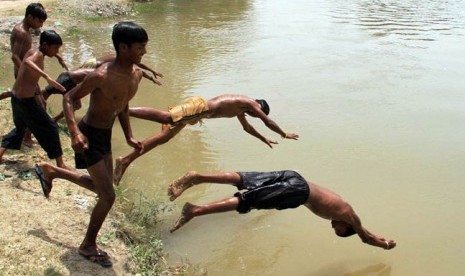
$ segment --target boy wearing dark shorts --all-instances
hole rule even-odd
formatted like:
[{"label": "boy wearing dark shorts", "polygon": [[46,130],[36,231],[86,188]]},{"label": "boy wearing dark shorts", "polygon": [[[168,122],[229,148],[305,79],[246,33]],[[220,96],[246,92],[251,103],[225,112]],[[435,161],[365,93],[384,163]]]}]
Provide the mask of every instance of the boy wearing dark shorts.
[{"label": "boy wearing dark shorts", "polygon": [[50,159],[56,159],[57,166],[61,167],[65,167],[62,157],[62,151],[59,136],[58,127],[45,110],[43,106],[38,103],[35,98],[36,92],[39,91],[38,82],[40,77],[44,77],[49,84],[60,90],[64,91],[64,88],[58,83],[49,77],[43,70],[45,56],[52,57],[57,55],[62,43],[60,36],[54,31],[49,30],[42,33],[40,37],[40,44],[38,48],[31,49],[26,53],[23,61],[19,69],[17,78],[13,87],[11,101],[15,128],[3,138],[0,150],[0,163],[6,150],[9,149],[19,150],[27,128],[29,128],[47,154]]},{"label": "boy wearing dark shorts", "polygon": [[228,184],[237,187],[239,191],[232,197],[223,200],[202,205],[185,204],[180,217],[169,232],[174,232],[195,217],[210,214],[237,210],[240,213],[246,213],[253,209],[274,209],[281,210],[304,205],[317,216],[330,220],[336,235],[343,237],[347,237],[356,233],[364,243],[390,250],[396,246],[396,242],[371,233],[363,227],[359,218],[351,206],[338,195],[329,190],[307,181],[297,172],[289,170],[270,172],[228,172],[213,174],[202,174],[192,171],[186,174],[169,185],[168,194],[172,202],[188,188],[201,183],[209,183]]},{"label": "boy wearing dark shorts", "polygon": [[[133,137],[129,121],[128,106],[129,100],[134,97],[143,74],[142,70],[137,66],[146,52],[148,36],[143,28],[132,22],[121,22],[113,26],[112,38],[117,57],[112,61],[104,64],[92,72],[80,83],[73,89],[64,95],[63,108],[71,138],[72,146],[75,153],[76,166],[87,170],[89,174],[82,174],[73,170],[63,169],[44,162],[35,166],[41,183],[45,183],[47,187],[44,191],[46,198],[51,191],[53,179],[58,178],[65,179],[91,191],[98,195],[98,200],[91,214],[86,234],[78,249],[79,254],[87,259],[104,267],[112,266],[111,257],[97,245],[97,238],[99,231],[114,203],[116,195],[112,184],[113,174],[113,162],[111,150],[111,130],[116,119],[118,119],[128,144],[133,147],[142,150],[142,144]],[[85,115],[78,123],[72,107],[73,102],[82,98],[90,94],[90,103]]]}]

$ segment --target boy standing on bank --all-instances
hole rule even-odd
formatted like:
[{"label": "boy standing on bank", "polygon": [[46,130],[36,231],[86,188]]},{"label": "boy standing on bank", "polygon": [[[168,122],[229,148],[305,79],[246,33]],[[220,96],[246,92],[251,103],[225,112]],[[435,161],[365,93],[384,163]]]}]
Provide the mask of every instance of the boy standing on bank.
[{"label": "boy standing on bank", "polygon": [[[132,22],[120,22],[113,27],[112,39],[116,53],[116,60],[104,64],[90,74],[79,84],[63,96],[63,108],[68,126],[72,139],[72,146],[75,152],[76,168],[86,168],[90,175],[82,175],[75,171],[60,168],[44,162],[36,166],[36,171],[47,198],[52,188],[52,179],[57,178],[66,179],[98,194],[98,201],[92,212],[87,232],[79,248],[79,254],[93,262],[108,268],[112,263],[108,254],[99,248],[96,243],[97,235],[115,200],[115,191],[112,183],[113,177],[113,169],[111,147],[111,133],[114,120],[118,117],[128,144],[139,151],[143,149],[142,143],[133,138],[128,116],[128,102],[135,94],[143,74],[139,67],[137,67],[146,51],[148,36],[143,28]],[[76,121],[72,103],[90,94],[90,100],[89,107],[85,115],[78,124]]]},{"label": "boy standing on bank", "polygon": [[62,151],[57,124],[51,119],[42,105],[34,98],[39,89],[38,84],[40,77],[45,78],[48,83],[61,91],[65,91],[64,87],[59,84],[46,73],[44,71],[44,60],[45,56],[51,57],[56,56],[62,44],[61,37],[53,30],[43,31],[40,37],[40,44],[37,48],[31,49],[25,54],[24,59],[19,68],[17,78],[13,87],[11,101],[15,128],[3,138],[0,149],[0,164],[4,154],[7,149],[19,150],[25,134],[26,128],[30,129],[50,159],[56,159],[57,166],[61,167],[65,167],[62,157]]},{"label": "boy standing on bank", "polygon": [[[17,78],[19,68],[26,54],[32,47],[32,40],[31,29],[35,31],[40,31],[40,30],[47,18],[47,14],[44,7],[41,3],[32,3],[27,6],[24,19],[19,23],[14,26],[10,36],[10,44],[12,56],[11,57],[14,67],[14,77]],[[28,129],[24,136],[24,144],[29,147],[32,147],[34,143],[32,139],[31,133]],[[61,56],[57,53],[55,56],[64,69],[68,70],[68,69]],[[12,96],[12,91],[6,91],[0,94],[0,100]]]}]

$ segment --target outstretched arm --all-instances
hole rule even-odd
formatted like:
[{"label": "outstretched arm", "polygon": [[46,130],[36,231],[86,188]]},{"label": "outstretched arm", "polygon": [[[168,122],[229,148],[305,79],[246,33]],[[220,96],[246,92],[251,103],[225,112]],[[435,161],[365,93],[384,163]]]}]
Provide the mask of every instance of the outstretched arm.
[{"label": "outstretched arm", "polygon": [[66,92],[66,89],[60,84],[53,79],[38,66],[36,65],[39,54],[37,53],[27,57],[24,61],[26,66],[30,68],[30,69],[34,71],[42,77],[45,78],[48,83],[49,84],[62,92]]},{"label": "outstretched arm", "polygon": [[272,148],[272,144],[278,144],[278,142],[276,141],[272,141],[268,139],[259,133],[254,127],[250,125],[246,119],[244,114],[238,116],[237,117],[243,128],[246,132],[257,138],[266,144],[271,148]]},{"label": "outstretched arm", "polygon": [[250,108],[252,109],[248,112],[250,112],[254,114],[263,121],[264,124],[271,130],[277,133],[283,138],[288,139],[292,139],[297,140],[299,137],[299,135],[292,133],[287,133],[282,130],[278,125],[278,124],[268,117],[258,106],[254,105],[253,104]]},{"label": "outstretched arm", "polygon": [[140,63],[136,65],[142,68],[140,69],[146,70],[152,73],[155,79],[158,77],[156,76],[162,77],[163,79],[164,75],[158,72],[157,72],[144,64]]},{"label": "outstretched arm", "polygon": [[69,71],[69,70],[65,62],[64,61],[62,56],[58,54],[55,55],[55,56],[62,67],[67,71]]},{"label": "outstretched arm", "polygon": [[156,79],[157,78],[148,74],[144,71],[142,69],[142,76],[147,79],[151,81],[155,84],[158,85],[162,85],[161,82]]},{"label": "outstretched arm", "polygon": [[396,242],[393,240],[387,240],[384,238],[374,234],[370,232],[362,226],[360,218],[357,215],[352,208],[353,207],[348,206],[346,211],[346,218],[347,216],[346,222],[350,224],[354,229],[363,242],[373,246],[380,247],[387,250],[393,249],[396,245]]}]

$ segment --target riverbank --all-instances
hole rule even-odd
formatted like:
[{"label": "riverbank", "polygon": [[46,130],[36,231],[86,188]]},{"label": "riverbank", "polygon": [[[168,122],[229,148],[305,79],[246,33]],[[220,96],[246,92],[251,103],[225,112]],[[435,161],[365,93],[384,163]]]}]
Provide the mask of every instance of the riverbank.
[{"label": "riverbank", "polygon": [[[78,247],[85,234],[91,211],[97,199],[94,194],[67,181],[55,180],[54,187],[49,199],[45,198],[34,172],[34,164],[43,161],[49,161],[44,152],[37,143],[32,149],[24,148],[20,151],[7,151],[0,166],[0,234],[0,275],[129,275],[133,273],[147,274],[142,270],[152,265],[163,271],[166,264],[153,264],[163,259],[161,252],[161,242],[154,236],[146,237],[139,232],[138,242],[156,241],[158,245],[146,244],[153,249],[150,256],[140,257],[142,245],[138,245],[131,233],[130,219],[137,220],[137,216],[145,216],[133,213],[132,205],[125,200],[124,191],[118,191],[118,199],[103,226],[98,237],[99,246],[109,254],[113,263],[112,268],[103,268],[87,260],[78,254]],[[130,12],[129,6],[123,1],[72,1],[41,1],[49,13],[48,27],[59,22],[62,29],[71,22],[75,25],[78,21],[58,11],[68,10],[88,16],[108,16],[108,14],[119,15]],[[17,0],[15,1],[3,1],[0,10],[0,44],[6,57],[9,53],[9,33],[14,25],[22,19],[26,7],[31,1]],[[0,101],[0,123],[3,135],[13,128],[10,103],[7,99]],[[74,162],[69,136],[63,130],[60,135],[66,164],[73,166]],[[151,217],[151,221],[143,223],[151,223],[156,219]],[[156,206],[150,211],[153,216]],[[148,259],[151,263],[144,266]],[[130,210],[131,214],[123,213]]]}]

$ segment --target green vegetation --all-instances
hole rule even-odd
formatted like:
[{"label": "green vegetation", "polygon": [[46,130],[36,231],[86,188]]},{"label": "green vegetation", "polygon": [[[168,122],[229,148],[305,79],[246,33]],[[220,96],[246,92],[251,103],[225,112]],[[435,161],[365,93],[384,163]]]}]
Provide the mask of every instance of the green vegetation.
[{"label": "green vegetation", "polygon": [[82,17],[88,22],[98,22],[103,21],[108,19],[109,18],[102,16],[98,16],[99,15],[95,16],[86,16]]},{"label": "green vegetation", "polygon": [[160,10],[160,5],[157,4],[159,3],[151,2],[141,2],[133,1],[132,8],[133,10],[139,14],[150,13],[152,13]]},{"label": "green vegetation", "polygon": [[43,274],[45,276],[58,276],[62,275],[56,268],[50,267],[46,269]]},{"label": "green vegetation", "polygon": [[159,275],[168,268],[163,258],[163,245],[156,228],[158,223],[158,215],[167,208],[161,203],[147,200],[142,194],[138,194],[139,199],[137,204],[127,199],[128,190],[117,186],[116,193],[118,202],[115,206],[115,210],[116,214],[113,223],[118,230],[115,236],[123,240],[129,249],[129,255],[128,267],[130,272],[145,275]]},{"label": "green vegetation", "polygon": [[81,33],[82,35],[82,30],[80,29],[76,26],[73,26],[71,27],[67,30],[67,34],[65,34],[69,37],[76,37],[80,35]]}]

